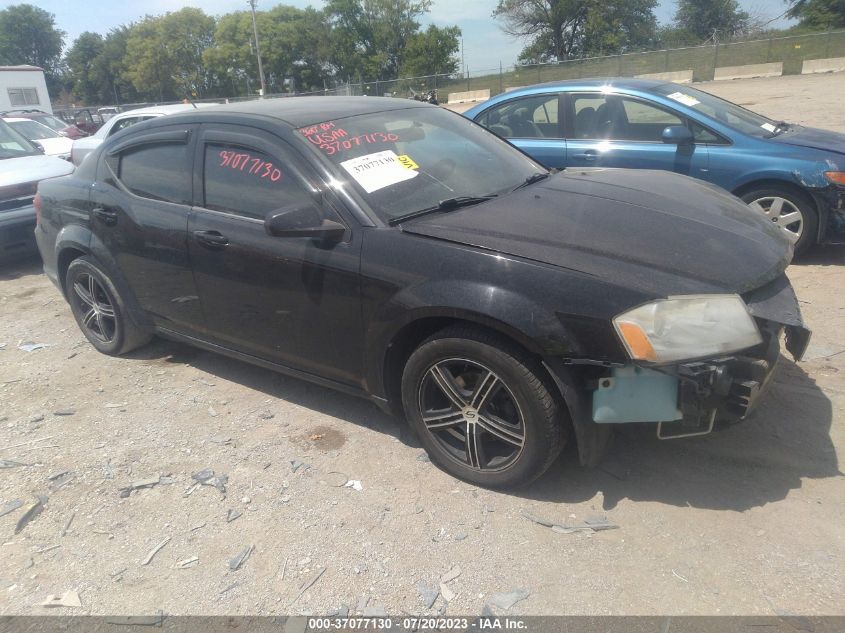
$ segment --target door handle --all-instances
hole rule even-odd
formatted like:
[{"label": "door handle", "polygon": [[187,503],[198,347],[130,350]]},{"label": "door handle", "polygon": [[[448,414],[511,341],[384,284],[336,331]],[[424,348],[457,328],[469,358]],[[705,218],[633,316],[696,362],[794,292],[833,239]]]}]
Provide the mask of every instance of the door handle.
[{"label": "door handle", "polygon": [[587,150],[585,152],[573,155],[573,158],[580,159],[588,161],[595,161],[598,157],[598,152],[594,150]]},{"label": "door handle", "polygon": [[194,231],[193,234],[197,242],[204,247],[211,249],[221,249],[227,246],[229,242],[227,238],[218,231],[208,230],[204,230],[200,231]]},{"label": "door handle", "polygon": [[108,226],[114,226],[118,220],[118,215],[116,211],[102,207],[95,207],[91,209],[92,215],[99,219],[104,224]]}]

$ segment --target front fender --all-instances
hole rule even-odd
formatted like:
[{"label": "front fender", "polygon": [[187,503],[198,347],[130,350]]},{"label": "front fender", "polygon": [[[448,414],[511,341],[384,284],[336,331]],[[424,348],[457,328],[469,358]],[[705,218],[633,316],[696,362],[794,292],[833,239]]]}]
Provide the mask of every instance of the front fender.
[{"label": "front fender", "polygon": [[530,352],[541,357],[578,357],[587,353],[577,327],[571,327],[566,318],[541,305],[527,296],[516,291],[487,284],[461,280],[432,280],[405,288],[378,307],[371,319],[365,335],[366,349],[367,386],[372,392],[380,396],[386,395],[384,375],[388,349],[413,326],[429,319],[470,322],[496,331],[513,340]]}]

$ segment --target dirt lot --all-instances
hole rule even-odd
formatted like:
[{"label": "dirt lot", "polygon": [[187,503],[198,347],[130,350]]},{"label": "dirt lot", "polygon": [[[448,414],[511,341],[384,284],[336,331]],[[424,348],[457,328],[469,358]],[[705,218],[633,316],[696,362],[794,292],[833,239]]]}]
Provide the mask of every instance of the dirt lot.
[{"label": "dirt lot", "polygon": [[[445,579],[431,611],[476,615],[488,603],[499,614],[844,614],[845,608],[845,486],[837,455],[845,446],[845,250],[831,248],[789,268],[814,338],[808,359],[799,366],[784,358],[771,393],[753,419],[731,430],[704,438],[661,442],[642,432],[626,429],[600,469],[581,470],[570,449],[535,486],[506,495],[460,483],[431,466],[400,420],[391,419],[366,402],[181,345],[159,341],[126,358],[109,358],[94,351],[79,332],[64,301],[32,261],[0,268],[0,460],[0,511],[17,498],[25,505],[0,517],[0,614],[46,613],[40,605],[50,594],[78,591],[82,607],[50,610],[67,614],[256,614],[327,613],[344,606],[355,612],[422,613]],[[703,85],[708,89],[773,116],[845,131],[845,75],[824,75]],[[561,534],[526,520],[523,511],[562,523],[604,515],[621,528],[604,532]],[[194,486],[192,475],[205,468],[228,477],[224,493],[213,486]],[[37,494],[48,498],[42,512],[15,535],[15,527]],[[499,593],[517,591],[526,597],[505,611]],[[160,483],[121,496],[121,488],[152,478]],[[232,560],[252,546],[250,554],[235,571]],[[28,342],[48,345],[29,353],[19,346]]]}]

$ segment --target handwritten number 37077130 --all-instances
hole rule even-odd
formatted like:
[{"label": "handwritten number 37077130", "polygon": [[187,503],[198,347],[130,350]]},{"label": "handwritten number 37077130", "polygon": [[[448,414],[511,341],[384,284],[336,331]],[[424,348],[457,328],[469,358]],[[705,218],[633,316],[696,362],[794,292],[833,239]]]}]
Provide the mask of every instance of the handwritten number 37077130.
[{"label": "handwritten number 37077130", "polygon": [[219,166],[229,168],[247,173],[263,178],[267,178],[274,182],[279,181],[282,175],[281,171],[270,162],[255,157],[247,153],[242,153],[225,150],[219,152],[220,163]]}]

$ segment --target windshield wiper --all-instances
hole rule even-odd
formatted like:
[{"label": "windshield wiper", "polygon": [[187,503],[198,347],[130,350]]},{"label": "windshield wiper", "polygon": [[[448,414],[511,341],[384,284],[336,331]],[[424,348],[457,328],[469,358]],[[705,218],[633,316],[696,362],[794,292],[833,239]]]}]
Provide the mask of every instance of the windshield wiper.
[{"label": "windshield wiper", "polygon": [[481,203],[497,197],[497,194],[482,196],[461,196],[442,200],[435,206],[430,207],[417,211],[393,218],[388,222],[391,227],[408,220],[439,211],[448,211]]},{"label": "windshield wiper", "polygon": [[545,179],[549,177],[550,173],[537,172],[526,178],[522,183],[511,190],[512,192],[520,189]]}]

